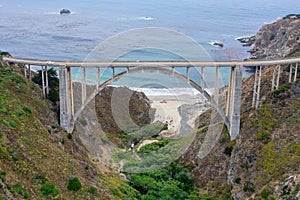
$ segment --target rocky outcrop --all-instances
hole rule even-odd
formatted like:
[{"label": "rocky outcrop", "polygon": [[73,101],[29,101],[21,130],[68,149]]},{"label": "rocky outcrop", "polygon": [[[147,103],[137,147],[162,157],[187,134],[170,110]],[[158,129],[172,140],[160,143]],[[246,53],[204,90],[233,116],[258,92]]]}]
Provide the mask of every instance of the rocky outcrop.
[{"label": "rocky outcrop", "polygon": [[[299,15],[292,14],[280,19],[273,23],[264,25],[258,32],[255,37],[255,40],[252,48],[249,52],[251,53],[250,59],[267,59],[282,58],[294,56],[299,55],[300,47],[300,19]],[[251,45],[251,42],[246,41],[247,39],[245,41],[247,45]],[[254,38],[248,39],[253,42]]]},{"label": "rocky outcrop", "polygon": [[[139,92],[133,91],[128,88],[124,87],[105,87],[95,98],[96,114],[103,131],[107,133],[120,134],[125,132],[129,132],[134,131],[135,127],[131,127],[130,124],[132,118],[133,123],[139,126],[151,123],[151,110],[150,101],[143,92]],[[123,116],[124,114],[130,114],[130,116]],[[128,112],[126,109],[129,109],[129,113]]]}]

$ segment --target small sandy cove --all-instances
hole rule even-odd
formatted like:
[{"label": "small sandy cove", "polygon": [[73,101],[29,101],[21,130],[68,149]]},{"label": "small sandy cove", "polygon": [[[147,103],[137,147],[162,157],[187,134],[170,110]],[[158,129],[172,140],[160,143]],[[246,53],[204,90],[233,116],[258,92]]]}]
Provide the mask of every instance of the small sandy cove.
[{"label": "small sandy cove", "polygon": [[[168,124],[168,130],[165,136],[173,136],[179,134],[180,130],[181,124],[186,123],[193,129],[195,125],[195,121],[196,117],[200,115],[205,109],[204,104],[204,99],[201,97],[193,95],[179,95],[181,96],[171,95],[167,96],[163,95],[164,96],[147,96],[151,101],[151,107],[156,109],[154,122],[156,121],[160,121]],[[189,109],[185,109],[180,112],[188,112],[184,115],[189,117],[182,118],[178,108],[183,105],[190,105]]]}]

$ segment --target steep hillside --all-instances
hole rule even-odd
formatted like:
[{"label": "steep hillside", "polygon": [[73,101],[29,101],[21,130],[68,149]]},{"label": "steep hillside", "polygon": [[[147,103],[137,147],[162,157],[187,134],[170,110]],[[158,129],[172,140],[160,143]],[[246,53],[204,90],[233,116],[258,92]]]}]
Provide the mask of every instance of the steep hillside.
[{"label": "steep hillside", "polygon": [[89,155],[81,143],[76,133],[68,134],[58,126],[55,114],[51,110],[50,103],[45,99],[41,97],[41,92],[37,85],[23,78],[17,71],[22,71],[20,67],[9,67],[5,65],[0,61],[0,199],[135,199],[139,195],[137,191],[131,187],[112,172],[107,169],[105,173],[100,171],[89,159]]},{"label": "steep hillside", "polygon": [[[268,68],[263,71],[261,107],[257,110],[251,109],[253,81],[253,76],[243,80],[242,111],[241,131],[239,137],[236,141],[229,142],[228,133],[224,130],[218,142],[209,155],[202,159],[197,156],[202,142],[207,130],[209,124],[210,112],[206,113],[199,118],[200,122],[197,138],[180,161],[191,167],[193,176],[202,193],[207,193],[215,196],[220,199],[300,199],[300,193],[300,123],[300,81],[293,84],[282,84],[279,89],[271,92],[271,84],[272,68]],[[285,69],[283,71],[282,82],[286,82],[287,73]]]}]

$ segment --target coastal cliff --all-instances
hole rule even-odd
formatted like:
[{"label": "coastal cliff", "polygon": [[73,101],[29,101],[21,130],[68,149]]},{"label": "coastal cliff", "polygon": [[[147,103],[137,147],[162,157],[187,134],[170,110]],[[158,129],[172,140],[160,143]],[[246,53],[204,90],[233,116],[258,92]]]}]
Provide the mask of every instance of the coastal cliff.
[{"label": "coastal cliff", "polygon": [[240,134],[237,140],[231,141],[225,127],[215,146],[207,157],[200,159],[198,155],[201,145],[208,129],[210,118],[210,110],[199,117],[199,129],[195,140],[184,155],[181,157],[180,162],[188,166],[192,171],[192,175],[201,193],[206,193],[216,197],[216,199],[233,199],[237,200],[252,199],[300,199],[300,131],[299,121],[300,91],[300,81],[293,84],[283,84],[283,82],[288,82],[288,73],[283,70],[282,75],[282,86],[277,90],[271,92],[271,79],[273,70],[270,68],[263,70],[262,95],[262,105],[257,111],[251,108],[252,91],[254,80],[254,76],[244,79],[243,84],[241,126]]},{"label": "coastal cliff", "polygon": [[[289,70],[288,66],[283,66],[281,72],[280,83],[281,87],[271,92],[271,83],[273,72],[273,68],[265,68],[262,72],[261,95],[261,105],[258,110],[253,109],[251,105],[253,92],[254,76],[243,79],[243,87],[241,113],[241,125],[240,134],[237,140],[231,142],[225,126],[217,143],[208,156],[204,158],[199,158],[198,155],[200,148],[209,127],[210,111],[205,113],[200,116],[197,122],[199,124],[196,138],[185,154],[181,157],[180,162],[184,164],[190,168],[193,177],[201,193],[205,193],[213,196],[217,199],[233,199],[237,200],[252,199],[278,199],[285,200],[290,199],[295,200],[300,199],[300,128],[299,124],[300,116],[299,110],[300,102],[300,90],[299,73],[295,83],[288,83]],[[252,45],[251,55],[250,59],[272,59],[299,56],[300,44],[300,20],[298,15],[290,15],[278,20],[272,24],[264,25],[255,36],[255,42],[252,36],[241,41]]]},{"label": "coastal cliff", "polygon": [[248,38],[243,38],[237,39],[240,41],[246,46],[252,46],[250,53],[250,59],[269,59],[291,57],[298,56],[300,49],[300,15],[292,14],[279,19],[275,22],[270,24],[263,25],[256,35]]}]

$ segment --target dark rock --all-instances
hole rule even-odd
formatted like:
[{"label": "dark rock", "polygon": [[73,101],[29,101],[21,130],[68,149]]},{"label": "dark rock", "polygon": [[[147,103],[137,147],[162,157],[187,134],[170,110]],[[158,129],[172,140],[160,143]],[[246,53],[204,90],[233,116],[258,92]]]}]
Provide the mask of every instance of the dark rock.
[{"label": "dark rock", "polygon": [[219,42],[213,42],[212,45],[215,46],[223,47],[225,45],[223,43]]},{"label": "dark rock", "polygon": [[240,42],[244,44],[241,46],[251,46],[256,41],[256,37],[254,36],[251,36],[247,37],[237,38],[236,40],[240,41]]},{"label": "dark rock", "polygon": [[71,14],[71,11],[68,9],[61,9],[60,12],[61,16],[63,14]]}]

